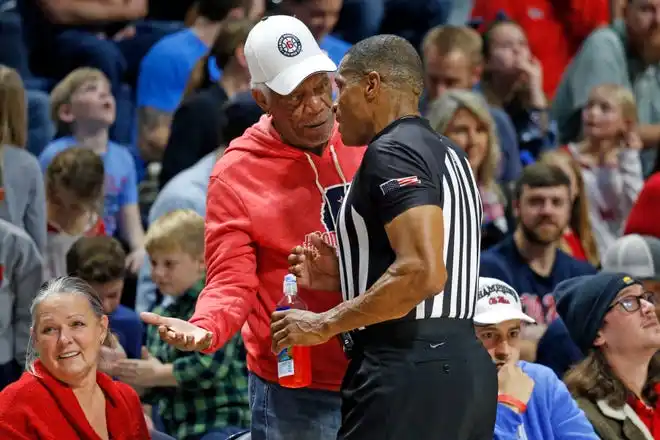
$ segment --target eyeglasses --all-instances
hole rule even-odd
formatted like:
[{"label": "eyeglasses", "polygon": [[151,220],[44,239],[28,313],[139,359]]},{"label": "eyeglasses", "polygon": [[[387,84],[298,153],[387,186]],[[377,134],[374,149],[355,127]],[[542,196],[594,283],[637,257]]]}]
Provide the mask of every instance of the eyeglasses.
[{"label": "eyeglasses", "polygon": [[607,312],[614,308],[618,305],[626,312],[631,313],[638,311],[642,305],[641,301],[643,300],[655,306],[658,301],[656,294],[652,292],[645,292],[641,295],[637,296],[631,296],[625,297],[619,300],[612,304],[608,307]]}]

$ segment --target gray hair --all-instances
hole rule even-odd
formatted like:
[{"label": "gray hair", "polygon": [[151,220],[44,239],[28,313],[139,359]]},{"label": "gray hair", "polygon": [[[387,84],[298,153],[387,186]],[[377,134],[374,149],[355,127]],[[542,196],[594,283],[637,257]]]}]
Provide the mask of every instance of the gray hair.
[{"label": "gray hair", "polygon": [[272,90],[264,83],[251,82],[250,86],[252,91],[253,90],[257,90],[259,91],[265,96],[266,100],[270,100],[270,99],[272,95]]},{"label": "gray hair", "polygon": [[100,298],[96,292],[88,283],[81,279],[76,277],[65,276],[53,279],[42,285],[37,295],[30,306],[31,322],[31,330],[27,349],[25,370],[34,375],[37,375],[34,365],[39,356],[34,347],[33,334],[35,330],[36,320],[36,309],[43,301],[53,296],[66,294],[83,296],[88,302],[95,316],[99,319],[105,315],[102,303]]}]

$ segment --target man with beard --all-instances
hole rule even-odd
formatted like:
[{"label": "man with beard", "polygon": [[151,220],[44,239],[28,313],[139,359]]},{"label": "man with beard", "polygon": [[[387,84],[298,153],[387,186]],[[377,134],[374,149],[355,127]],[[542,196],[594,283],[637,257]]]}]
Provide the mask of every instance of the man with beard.
[{"label": "man with beard", "polygon": [[498,399],[497,418],[494,436],[495,440],[514,439],[576,440],[598,439],[592,427],[571,396],[565,385],[549,368],[520,360],[520,343],[521,323],[534,323],[532,318],[523,313],[518,293],[509,285],[497,279],[480,277],[474,320],[476,334],[490,355],[498,370]]},{"label": "man with beard", "polygon": [[559,282],[576,276],[596,273],[596,269],[588,263],[576,260],[559,249],[560,239],[570,220],[570,180],[562,171],[555,167],[540,163],[536,163],[525,168],[516,186],[514,193],[513,209],[518,223],[513,235],[509,237],[483,254],[481,258],[480,276],[494,278],[505,281],[521,294],[521,299],[525,312],[535,320],[537,324],[526,326],[523,330],[522,355],[525,360],[534,361],[538,341],[548,324],[557,317],[554,298],[551,293]]},{"label": "man with beard", "polygon": [[642,153],[645,176],[651,171],[657,147],[660,143],[660,108],[655,103],[660,100],[660,82],[658,72],[660,65],[660,0],[628,0],[624,2],[622,18],[608,27],[603,27],[593,32],[585,41],[580,50],[567,68],[557,89],[551,111],[552,118],[557,121],[561,143],[573,142],[579,138],[581,122],[580,116],[582,109],[588,100],[588,96],[593,87],[603,84],[617,84],[632,90],[635,96],[639,118],[638,133],[644,144],[645,148]]}]

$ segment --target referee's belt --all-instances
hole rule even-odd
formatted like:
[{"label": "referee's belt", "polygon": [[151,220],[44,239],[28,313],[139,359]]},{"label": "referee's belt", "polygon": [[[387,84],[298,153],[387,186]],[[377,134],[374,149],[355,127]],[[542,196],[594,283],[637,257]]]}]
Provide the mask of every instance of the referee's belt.
[{"label": "referee's belt", "polygon": [[474,325],[472,319],[430,318],[431,319],[414,320],[410,319],[389,321],[369,326],[361,330],[355,330],[339,334],[338,337],[345,353],[349,359],[369,346],[386,346],[404,348],[410,348],[414,340],[427,339],[433,340],[439,336],[445,336],[451,334],[464,334],[474,339]]}]

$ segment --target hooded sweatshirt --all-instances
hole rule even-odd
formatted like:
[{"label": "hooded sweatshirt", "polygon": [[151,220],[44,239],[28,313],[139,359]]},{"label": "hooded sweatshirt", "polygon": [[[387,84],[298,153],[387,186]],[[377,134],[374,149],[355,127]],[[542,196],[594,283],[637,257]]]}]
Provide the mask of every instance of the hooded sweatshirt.
[{"label": "hooded sweatshirt", "polygon": [[[282,295],[282,281],[288,270],[287,258],[292,248],[305,242],[306,236],[320,231],[330,244],[336,245],[335,226],[341,202],[362,159],[365,147],[344,147],[335,123],[328,145],[320,156],[284,144],[272,126],[270,116],[264,115],[258,122],[230,144],[211,174],[207,202],[205,247],[207,271],[207,285],[198,298],[195,312],[190,322],[213,333],[212,345],[206,353],[217,351],[241,328],[247,352],[248,369],[266,381],[277,382],[277,361],[271,350],[270,317]],[[338,338],[333,338],[326,343],[311,348],[312,364],[312,388],[338,391],[347,363]],[[341,302],[341,293],[316,291],[300,288],[298,294],[312,312],[324,312]]]}]

